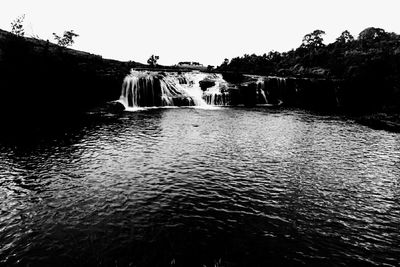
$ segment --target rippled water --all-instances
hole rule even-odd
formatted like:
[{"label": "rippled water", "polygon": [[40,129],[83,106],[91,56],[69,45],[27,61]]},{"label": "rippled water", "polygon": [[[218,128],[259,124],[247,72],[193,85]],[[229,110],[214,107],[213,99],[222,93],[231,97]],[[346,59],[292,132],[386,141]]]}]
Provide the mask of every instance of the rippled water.
[{"label": "rippled water", "polygon": [[386,132],[373,130],[342,117],[317,115],[295,110],[241,109],[226,108],[218,110],[180,109],[154,109],[120,115],[102,114],[96,123],[87,123],[52,139],[29,145],[0,145],[0,265],[60,266],[83,265],[115,266],[264,266],[270,263],[274,265],[376,265],[397,266],[400,260],[400,135]]}]

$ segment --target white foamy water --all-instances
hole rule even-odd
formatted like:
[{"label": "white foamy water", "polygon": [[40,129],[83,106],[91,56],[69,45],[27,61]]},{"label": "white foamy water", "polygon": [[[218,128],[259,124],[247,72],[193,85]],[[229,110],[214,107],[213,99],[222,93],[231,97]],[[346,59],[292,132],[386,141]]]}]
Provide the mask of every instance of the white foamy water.
[{"label": "white foamy water", "polygon": [[121,95],[118,101],[124,105],[127,111],[135,111],[140,110],[141,107],[154,107],[177,106],[194,106],[206,108],[208,106],[203,97],[203,93],[200,87],[199,82],[205,78],[207,74],[201,73],[186,73],[182,74],[174,73],[170,73],[166,74],[162,73],[146,71],[136,71],[132,70],[130,74],[126,76],[123,82]]}]

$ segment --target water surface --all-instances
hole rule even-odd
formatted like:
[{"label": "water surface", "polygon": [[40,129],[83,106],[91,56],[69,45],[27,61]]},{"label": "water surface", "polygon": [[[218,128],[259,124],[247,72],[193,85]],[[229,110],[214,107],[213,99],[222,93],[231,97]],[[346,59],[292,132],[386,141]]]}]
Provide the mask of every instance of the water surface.
[{"label": "water surface", "polygon": [[[216,110],[184,109],[152,109],[118,115],[104,113],[88,115],[88,122],[59,135],[30,144],[0,144],[0,265],[60,266],[83,265],[112,266],[205,266],[330,265],[397,266],[400,260],[400,135],[371,129],[344,117],[315,114],[294,110],[223,108]],[[91,115],[97,118],[94,124]]]}]

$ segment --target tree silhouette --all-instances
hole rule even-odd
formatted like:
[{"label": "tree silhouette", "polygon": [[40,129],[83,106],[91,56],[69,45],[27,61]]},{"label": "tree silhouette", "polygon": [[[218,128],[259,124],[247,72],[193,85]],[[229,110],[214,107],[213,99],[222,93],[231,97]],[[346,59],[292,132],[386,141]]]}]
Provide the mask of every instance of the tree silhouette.
[{"label": "tree silhouette", "polygon": [[210,65],[207,66],[207,71],[211,72],[212,71],[214,70],[214,66]]},{"label": "tree silhouette", "polygon": [[58,45],[64,47],[71,46],[74,42],[74,38],[80,36],[72,31],[74,30],[69,30],[71,31],[64,31],[63,36],[61,37],[54,33],[53,32],[54,38],[57,42]]},{"label": "tree silhouette", "polygon": [[149,59],[148,58],[147,62],[150,66],[155,67],[157,64],[157,62],[159,58],[159,56],[151,55]]},{"label": "tree silhouette", "polygon": [[326,34],[325,33],[323,30],[314,30],[313,32],[305,35],[302,41],[302,45],[301,46],[305,48],[317,48],[322,47],[324,46],[323,41],[322,35]]},{"label": "tree silhouette", "polygon": [[23,27],[23,22],[25,18],[25,14],[23,14],[15,19],[11,24],[11,32],[16,35],[21,37],[24,36],[25,33]]},{"label": "tree silhouette", "polygon": [[354,37],[351,35],[349,31],[346,30],[342,32],[340,36],[336,39],[336,42],[341,43],[346,43],[354,41]]},{"label": "tree silhouette", "polygon": [[380,39],[387,36],[388,35],[384,29],[378,28],[370,27],[365,29],[359,34],[359,40],[365,40],[369,41],[373,40]]}]

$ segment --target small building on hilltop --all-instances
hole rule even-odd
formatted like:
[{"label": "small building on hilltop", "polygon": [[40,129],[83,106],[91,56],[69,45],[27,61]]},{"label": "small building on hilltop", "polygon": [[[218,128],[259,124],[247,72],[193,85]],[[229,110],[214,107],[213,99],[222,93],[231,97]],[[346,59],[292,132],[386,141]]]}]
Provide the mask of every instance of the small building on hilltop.
[{"label": "small building on hilltop", "polygon": [[176,65],[174,66],[181,68],[186,68],[195,70],[199,70],[203,71],[207,69],[208,68],[198,62],[194,62],[187,61],[183,62],[180,62]]}]

